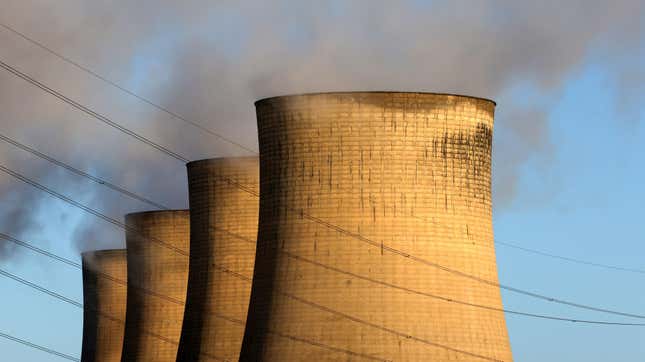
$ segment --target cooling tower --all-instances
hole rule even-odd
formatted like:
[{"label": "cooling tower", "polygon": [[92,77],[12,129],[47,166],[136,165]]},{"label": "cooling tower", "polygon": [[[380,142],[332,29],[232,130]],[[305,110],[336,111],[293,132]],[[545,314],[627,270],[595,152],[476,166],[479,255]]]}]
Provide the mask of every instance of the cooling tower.
[{"label": "cooling tower", "polygon": [[436,264],[486,280],[497,282],[491,211],[491,145],[495,103],[485,99],[441,94],[374,92],[351,92],[274,97],[256,102],[261,160],[261,192],[257,252],[251,301],[240,361],[357,361],[367,359],[398,361],[512,361],[503,313],[461,304],[454,301],[502,308],[500,289],[438,268]]},{"label": "cooling tower", "polygon": [[[126,277],[126,250],[103,250],[82,253],[83,287],[84,310],[83,315],[83,335],[81,361],[86,362],[121,362],[121,354],[124,332],[124,325],[126,306],[127,287],[125,283]],[[114,280],[123,281],[119,283]]]},{"label": "cooling tower", "polygon": [[[257,234],[259,173],[258,159],[253,157],[202,160],[188,163],[189,201],[191,213],[191,247],[188,293],[184,323],[177,361],[210,360],[215,357],[224,360],[237,361],[242,341],[249,300]],[[237,276],[247,276],[247,280]]]},{"label": "cooling tower", "polygon": [[188,210],[171,210],[134,213],[126,215],[125,220],[127,226],[126,239],[128,254],[128,291],[125,336],[123,347],[123,361],[153,361],[158,362],[175,361],[183,317],[186,294],[189,258],[188,258],[190,227]]}]

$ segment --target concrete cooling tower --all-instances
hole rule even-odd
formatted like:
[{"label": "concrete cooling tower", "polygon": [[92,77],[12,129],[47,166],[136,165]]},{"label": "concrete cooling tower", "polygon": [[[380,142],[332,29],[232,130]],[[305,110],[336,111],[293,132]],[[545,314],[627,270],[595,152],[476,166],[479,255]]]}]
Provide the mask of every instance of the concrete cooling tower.
[{"label": "concrete cooling tower", "polygon": [[257,157],[222,158],[188,162],[189,201],[191,213],[190,268],[185,316],[177,361],[220,360],[237,361],[242,341],[249,300],[255,253],[258,213],[259,166]]},{"label": "concrete cooling tower", "polygon": [[[123,343],[127,288],[126,283],[126,250],[102,250],[82,253],[83,289],[84,308],[83,315],[83,334],[81,360],[85,362],[121,362],[121,352]],[[114,280],[123,281],[119,283]]]},{"label": "concrete cooling tower", "polygon": [[[158,362],[175,361],[183,318],[187,284],[189,256],[188,258],[190,230],[188,210],[171,210],[134,213],[126,215],[125,220],[127,226],[126,237],[128,268],[128,291],[125,336],[123,347],[123,361],[153,361]],[[172,248],[178,249],[184,253],[178,252]]]},{"label": "concrete cooling tower", "polygon": [[491,213],[491,146],[495,103],[486,99],[442,94],[377,92],[351,92],[274,97],[256,102],[261,160],[261,191],[258,242],[252,294],[240,361],[356,361],[368,359],[394,361],[512,361],[512,357],[503,313],[454,302],[458,301],[498,308],[502,307],[500,292],[496,287],[438,268],[436,264],[496,283],[497,275]]}]

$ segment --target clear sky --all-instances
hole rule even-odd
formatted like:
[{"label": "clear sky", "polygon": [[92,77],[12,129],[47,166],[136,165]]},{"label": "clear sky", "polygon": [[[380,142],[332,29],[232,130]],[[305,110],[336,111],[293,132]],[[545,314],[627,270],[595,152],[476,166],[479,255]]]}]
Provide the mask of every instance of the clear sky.
[{"label": "clear sky", "polygon": [[[494,98],[497,102],[494,154],[495,232],[496,240],[587,261],[645,270],[645,193],[644,48],[641,23],[644,13],[639,1],[578,1],[504,6],[501,2],[403,1],[399,7],[380,1],[356,1],[352,7],[335,0],[326,6],[286,1],[264,2],[225,2],[191,1],[181,6],[165,1],[139,4],[72,1],[63,5],[45,1],[4,0],[0,23],[10,25],[117,82],[245,144],[257,147],[252,101],[265,96],[306,91],[381,89],[450,92]],[[72,164],[179,209],[187,206],[184,166],[95,122],[0,69],[0,132]],[[119,92],[0,27],[0,59],[126,125],[194,159],[239,153]],[[645,274],[613,270],[555,260],[500,245],[496,248],[501,283],[585,304],[645,315]],[[77,261],[81,250],[123,246],[123,232],[7,176],[0,175],[0,230]],[[645,360],[645,327],[595,326],[506,315],[515,361],[576,361],[593,362]],[[0,276],[0,331],[79,357],[83,311]],[[116,218],[146,206],[111,193],[0,142],[0,163]],[[0,243],[0,268],[82,302],[81,272],[36,254]],[[579,310],[506,292],[502,294],[506,309],[598,320],[634,322],[638,320]],[[0,338],[1,361],[60,361],[55,357]]]}]

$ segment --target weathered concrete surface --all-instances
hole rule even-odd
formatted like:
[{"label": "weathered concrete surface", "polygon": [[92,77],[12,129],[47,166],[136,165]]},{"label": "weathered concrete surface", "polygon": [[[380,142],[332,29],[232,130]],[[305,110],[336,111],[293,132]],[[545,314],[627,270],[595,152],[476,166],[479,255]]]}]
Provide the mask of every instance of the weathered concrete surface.
[{"label": "weathered concrete surface", "polygon": [[[171,210],[134,213],[126,215],[125,220],[127,226],[126,237],[128,268],[128,291],[125,336],[123,347],[123,361],[153,361],[158,362],[175,361],[184,313],[184,305],[176,302],[185,302],[188,276],[190,227],[188,210]],[[170,248],[177,248],[180,252]]]},{"label": "weathered concrete surface", "polygon": [[[491,281],[497,281],[491,212],[491,149],[495,102],[477,98],[440,94],[369,92],[300,95],[265,99],[256,103],[261,161],[261,194],[257,255],[250,308],[240,361],[361,361],[367,356],[394,361],[448,361],[513,360],[503,313],[432,298],[427,294],[498,308],[502,307],[499,289],[413,260],[408,254]],[[317,344],[289,339],[285,335],[297,336]],[[348,350],[362,355],[353,355],[332,348]]]},{"label": "weathered concrete surface", "polygon": [[[125,282],[126,278],[126,249],[119,250],[107,250],[93,251],[82,253],[83,289],[84,310],[83,315],[83,335],[81,361],[86,362],[120,362],[123,341],[126,306],[127,287]],[[114,279],[122,282],[115,282]]]},{"label": "weathered concrete surface", "polygon": [[[212,360],[214,355],[222,360],[237,361],[242,341],[250,294],[250,279],[253,273],[258,217],[259,166],[257,157],[224,158],[196,161],[187,164],[189,187],[189,200],[191,215],[190,266],[188,294],[182,334],[177,361]],[[245,280],[235,275],[249,277]]]}]

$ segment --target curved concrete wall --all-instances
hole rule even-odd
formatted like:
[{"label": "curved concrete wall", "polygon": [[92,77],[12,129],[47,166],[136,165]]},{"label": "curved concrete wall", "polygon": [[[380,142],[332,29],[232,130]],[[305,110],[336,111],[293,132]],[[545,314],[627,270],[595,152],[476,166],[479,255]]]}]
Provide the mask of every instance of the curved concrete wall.
[{"label": "curved concrete wall", "polygon": [[[84,310],[83,315],[83,335],[81,361],[86,362],[116,362],[121,361],[121,352],[123,343],[127,288],[126,283],[126,250],[109,250],[93,251],[82,253],[83,289]],[[113,279],[124,282],[119,283]]]},{"label": "curved concrete wall", "polygon": [[[181,330],[186,294],[189,259],[188,255],[190,230],[188,210],[171,210],[134,213],[126,215],[125,220],[127,226],[126,237],[128,268],[128,291],[125,336],[123,347],[123,361],[153,361],[158,362],[175,361]],[[159,243],[159,241],[186,252],[182,254]]]},{"label": "curved concrete wall", "polygon": [[[250,292],[257,234],[259,173],[258,159],[254,157],[206,159],[188,163],[189,200],[191,213],[191,250],[188,294],[181,340],[177,361],[211,360],[214,356],[224,360],[237,361],[243,336]],[[248,280],[233,275],[246,276]]]},{"label": "curved concrete wall", "polygon": [[[257,254],[252,294],[240,361],[350,361],[363,359],[339,349],[374,358],[395,361],[466,361],[486,359],[512,361],[503,313],[466,306],[412,292],[418,291],[455,300],[501,308],[500,289],[411,260],[410,255],[492,281],[497,281],[491,212],[491,146],[495,102],[462,96],[423,93],[353,92],[274,97],[256,102],[261,160],[261,195]],[[299,336],[299,342],[284,336]]]}]

